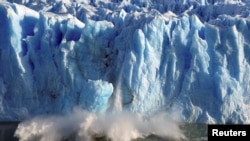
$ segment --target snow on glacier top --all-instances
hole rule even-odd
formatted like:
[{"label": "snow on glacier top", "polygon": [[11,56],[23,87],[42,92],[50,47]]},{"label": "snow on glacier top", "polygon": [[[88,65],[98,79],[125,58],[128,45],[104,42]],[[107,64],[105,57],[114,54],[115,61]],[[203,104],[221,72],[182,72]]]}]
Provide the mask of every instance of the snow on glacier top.
[{"label": "snow on glacier top", "polygon": [[[233,15],[241,15],[244,13],[250,13],[248,8],[250,1],[244,0],[185,0],[167,0],[169,1],[161,0],[61,0],[45,0],[41,1],[33,0],[25,0],[21,1],[17,0],[4,0],[6,1],[13,2],[27,6],[38,11],[42,10],[43,11],[51,11],[57,13],[69,13],[75,15],[83,9],[90,12],[90,11],[94,12],[96,8],[104,10],[108,10],[109,8],[113,12],[122,10],[120,9],[125,9],[129,11],[136,11],[140,12],[155,9],[162,13],[170,11],[179,15],[183,13],[195,14],[204,17],[211,15],[211,14],[216,16],[224,14],[235,16]],[[208,18],[214,18],[213,16]]]}]

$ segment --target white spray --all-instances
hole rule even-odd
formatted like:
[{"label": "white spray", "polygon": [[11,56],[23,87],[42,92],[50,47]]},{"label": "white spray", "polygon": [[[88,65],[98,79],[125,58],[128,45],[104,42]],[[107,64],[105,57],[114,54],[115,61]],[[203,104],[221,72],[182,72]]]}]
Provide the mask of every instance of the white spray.
[{"label": "white spray", "polygon": [[164,138],[175,138],[179,139],[184,137],[176,122],[169,118],[167,114],[161,114],[145,119],[139,115],[125,112],[121,112],[117,113],[98,115],[84,111],[76,107],[72,115],[65,116],[61,116],[39,117],[20,123],[14,135],[19,138],[20,141],[61,141],[67,139],[73,141],[94,141],[95,138],[102,137],[106,138],[112,141],[130,141],[134,139],[140,138],[144,138],[152,134]]}]

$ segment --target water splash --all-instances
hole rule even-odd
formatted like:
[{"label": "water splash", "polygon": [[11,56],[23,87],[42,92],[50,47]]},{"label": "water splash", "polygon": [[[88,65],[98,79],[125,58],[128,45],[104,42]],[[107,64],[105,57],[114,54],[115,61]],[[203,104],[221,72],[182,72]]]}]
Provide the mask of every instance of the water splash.
[{"label": "water splash", "polygon": [[126,112],[122,112],[116,113],[99,115],[92,113],[87,112],[80,109],[76,108],[72,115],[64,116],[59,116],[39,117],[28,120],[23,122],[19,124],[17,129],[14,135],[21,141],[60,141],[64,140],[77,141],[92,141],[98,138],[102,137],[108,140],[115,141],[130,141],[139,138],[144,138],[151,135],[155,135],[164,138],[173,138],[177,139],[184,138],[184,136],[178,126],[177,122],[171,119],[167,114],[163,113],[154,116],[146,119],[139,115]]}]

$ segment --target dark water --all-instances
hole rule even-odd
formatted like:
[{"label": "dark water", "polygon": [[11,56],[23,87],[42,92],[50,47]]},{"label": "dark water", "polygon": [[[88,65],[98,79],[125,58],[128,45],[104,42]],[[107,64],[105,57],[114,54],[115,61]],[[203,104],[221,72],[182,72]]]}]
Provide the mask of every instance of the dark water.
[{"label": "dark water", "polygon": [[205,124],[192,124],[186,123],[180,126],[180,127],[185,135],[186,137],[186,139],[179,140],[171,139],[165,139],[158,137],[152,135],[147,138],[134,140],[137,141],[208,141],[207,136],[207,125]]},{"label": "dark water", "polygon": [[207,124],[188,124],[190,123],[186,124],[188,123],[184,124],[180,127],[187,138],[185,141],[205,141],[209,140],[207,138]]},{"label": "dark water", "polygon": [[[187,123],[180,125],[180,127],[185,135],[186,137],[187,138],[180,141],[207,141],[207,125],[205,124],[194,124]],[[18,138],[14,137],[14,134],[16,129],[18,125],[18,122],[1,122],[0,125],[0,141],[18,141]],[[165,139],[158,137],[152,135],[146,138],[142,139],[137,139],[133,141],[176,141],[178,140],[170,139]],[[97,138],[96,141],[105,141],[107,140],[103,137],[104,138]],[[70,140],[63,140],[66,141],[73,141],[69,139]]]},{"label": "dark water", "polygon": [[18,122],[1,122],[0,125],[0,141],[19,141],[17,140],[19,139],[14,137],[14,133],[18,125]]}]

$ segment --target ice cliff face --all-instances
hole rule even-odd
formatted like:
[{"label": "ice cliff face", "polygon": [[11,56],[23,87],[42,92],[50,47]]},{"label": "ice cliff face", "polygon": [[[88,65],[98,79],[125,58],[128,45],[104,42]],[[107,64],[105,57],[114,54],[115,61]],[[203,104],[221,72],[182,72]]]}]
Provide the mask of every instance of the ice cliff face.
[{"label": "ice cliff face", "polygon": [[181,120],[195,122],[242,123],[248,123],[250,119],[250,35],[249,2],[245,1],[180,1],[149,0],[111,1],[104,0],[88,1],[81,0],[69,1],[58,1],[54,0],[40,1],[22,1],[17,4],[10,1],[0,1],[0,120],[21,120],[31,116],[43,114],[69,114],[75,106],[98,113],[106,112],[110,110],[127,110],[148,115],[161,110],[165,110],[175,115]]}]

